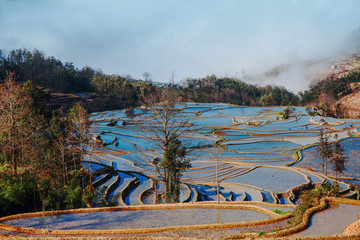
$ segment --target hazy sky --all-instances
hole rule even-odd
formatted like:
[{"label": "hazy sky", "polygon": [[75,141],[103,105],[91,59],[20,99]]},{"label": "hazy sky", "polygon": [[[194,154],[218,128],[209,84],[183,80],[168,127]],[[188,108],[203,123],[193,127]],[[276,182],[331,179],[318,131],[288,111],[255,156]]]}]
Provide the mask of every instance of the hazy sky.
[{"label": "hazy sky", "polygon": [[143,72],[150,72],[154,81],[167,82],[174,71],[176,82],[188,77],[202,77],[212,74],[220,76],[241,77],[244,68],[246,74],[256,74],[282,63],[309,59],[334,53],[343,47],[350,33],[360,27],[360,0],[203,0],[50,0],[0,0],[0,49],[8,50],[18,48],[36,48],[45,52],[47,56],[54,56],[64,61],[73,62],[76,67],[81,68],[86,65],[96,68],[101,68],[105,73],[125,75],[129,74],[135,78],[142,78]]}]

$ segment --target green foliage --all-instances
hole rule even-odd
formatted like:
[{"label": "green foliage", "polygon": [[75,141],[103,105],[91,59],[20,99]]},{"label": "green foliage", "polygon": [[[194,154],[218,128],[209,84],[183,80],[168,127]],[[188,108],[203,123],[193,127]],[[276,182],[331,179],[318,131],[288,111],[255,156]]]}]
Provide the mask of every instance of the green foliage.
[{"label": "green foliage", "polygon": [[66,208],[69,209],[79,208],[83,207],[83,197],[82,195],[83,191],[80,185],[70,185],[66,190],[66,196],[65,200]]},{"label": "green foliage", "polygon": [[294,107],[287,107],[285,108],[284,108],[283,112],[279,112],[278,115],[281,117],[278,117],[282,119],[280,120],[284,120],[289,118],[294,111]]},{"label": "green foliage", "polygon": [[343,172],[346,168],[345,169],[345,165],[347,162],[347,156],[344,150],[339,141],[337,141],[329,142],[330,138],[331,137],[326,134],[324,134],[324,130],[322,127],[320,130],[320,134],[318,144],[317,151],[321,160],[322,171],[326,176],[327,172],[327,168],[328,162],[332,164],[332,168],[335,172],[336,173],[336,177]]},{"label": "green foliage", "polygon": [[[55,91],[73,93],[74,92],[95,92],[96,96],[91,103],[86,106],[92,111],[97,111],[139,106],[144,100],[145,96],[163,88],[156,85],[149,80],[149,74],[144,75],[146,81],[140,81],[134,80],[127,76],[111,75],[103,74],[100,70],[96,71],[88,66],[81,69],[76,68],[72,63],[63,63],[59,60],[52,57],[46,57],[44,53],[38,50],[30,51],[26,49],[15,49],[4,55],[0,62],[0,79],[5,77],[7,71],[12,71],[18,73],[20,81],[24,82],[31,79],[35,85],[38,85]],[[282,87],[275,87],[271,86],[261,87],[251,85],[233,78],[217,78],[214,74],[203,78],[195,79],[188,78],[185,82],[186,87],[174,86],[170,86],[182,96],[183,101],[208,102],[220,102],[244,105],[259,106],[282,105],[297,105],[299,101],[299,97]]]},{"label": "green foliage", "polygon": [[336,141],[332,150],[332,153],[330,157],[330,162],[332,165],[332,167],[336,174],[336,176],[337,178],[339,174],[343,173],[343,172],[346,168],[345,169],[345,164],[349,161],[346,159],[348,159],[346,154],[342,146],[339,141]]},{"label": "green foliage", "polygon": [[278,214],[283,215],[290,212],[291,211],[282,211],[276,208],[272,210],[274,212]]},{"label": "green foliage", "polygon": [[0,180],[0,216],[4,216],[17,213],[28,212],[35,210],[40,210],[39,195],[35,182],[33,177],[27,174],[22,176],[12,177],[2,172]]},{"label": "green foliage", "polygon": [[313,190],[308,190],[304,192],[300,195],[299,202],[294,212],[294,217],[291,221],[292,226],[293,225],[297,225],[302,221],[302,217],[305,211],[310,208],[319,205],[320,201],[321,198],[326,197],[338,197],[339,195],[340,189],[338,184],[336,182],[333,186],[329,183],[324,183],[326,184],[322,184],[319,188],[311,189]]},{"label": "green foliage", "polygon": [[56,210],[65,208],[65,201],[67,193],[65,189],[59,184],[55,186],[48,184],[46,193],[42,193],[41,197],[43,202],[43,209],[41,210]]},{"label": "green foliage", "polygon": [[126,78],[122,77],[118,75],[114,75],[96,74],[91,80],[90,84],[94,89],[98,96],[93,100],[95,101],[88,106],[93,110],[94,105],[100,108],[99,110],[103,110],[119,108],[127,108],[139,106],[143,99],[145,95],[153,91],[154,86],[150,82],[132,81]]},{"label": "green foliage", "polygon": [[321,163],[322,173],[326,175],[327,173],[327,169],[328,159],[331,157],[332,153],[332,145],[329,140],[330,140],[330,136],[328,134],[324,133],[325,128],[321,128],[320,131],[319,139],[318,143],[317,152],[321,161]]},{"label": "green foliage", "polygon": [[214,133],[221,130],[220,128],[215,127],[211,126],[211,133]]},{"label": "green foliage", "polygon": [[91,192],[83,191],[89,184],[89,174],[84,168],[82,162],[84,151],[88,142],[89,125],[87,112],[80,105],[76,105],[68,118],[63,117],[58,114],[49,112],[45,104],[47,95],[38,90],[30,81],[22,85],[13,83],[14,74],[9,74],[4,84],[0,84],[0,205],[1,215],[44,210],[53,210],[83,206],[91,200]]},{"label": "green foliage", "polygon": [[92,203],[95,198],[95,191],[94,187],[91,186],[93,185],[88,185],[88,187],[87,185],[83,191],[83,194],[82,198],[83,202],[86,206],[92,206]]},{"label": "green foliage", "polygon": [[344,97],[352,92],[351,88],[349,88],[349,83],[355,83],[360,82],[360,70],[351,73],[344,77],[336,79],[331,77],[328,79],[318,82],[315,84],[311,85],[309,90],[305,90],[304,92],[300,93],[301,101],[300,103],[303,105],[314,103],[318,103],[319,98],[321,94],[325,94],[330,97],[337,101],[340,97]]},{"label": "green foliage", "polygon": [[81,173],[78,171],[73,171],[71,180],[67,186],[65,187],[66,193],[65,201],[66,207],[67,209],[80,208],[84,206],[83,195],[83,190],[81,186]]},{"label": "green foliage", "polygon": [[52,57],[46,57],[44,53],[36,49],[32,51],[25,49],[18,49],[12,50],[7,54],[4,54],[3,58],[0,61],[0,79],[4,79],[7,71],[17,72],[20,81],[24,82],[30,79],[34,82],[35,85],[39,85],[56,91],[65,92],[87,92],[92,91],[91,85],[89,83],[91,79],[97,72],[89,67],[86,67],[79,69],[75,68],[72,63],[63,63],[59,60]]},{"label": "green foliage", "polygon": [[106,206],[106,203],[104,197],[107,186],[103,186],[96,188],[93,194],[92,205],[92,207],[101,207]]},{"label": "green foliage", "polygon": [[119,205],[118,200],[119,202],[120,194],[121,193],[115,193],[117,194],[113,194],[108,202],[107,206],[115,206]]},{"label": "green foliage", "polygon": [[307,112],[309,116],[315,116],[317,113],[315,109],[314,108],[306,107],[305,109]]},{"label": "green foliage", "polygon": [[191,167],[190,160],[185,158],[186,154],[186,148],[184,147],[176,134],[172,134],[170,138],[169,144],[167,149],[164,153],[164,159],[160,162],[159,167],[163,169],[166,173],[168,177],[168,183],[167,181],[168,189],[166,199],[167,202],[180,202],[180,179],[183,172],[187,169]]},{"label": "green foliage", "polygon": [[241,105],[260,106],[283,105],[297,105],[299,101],[299,97],[292,93],[281,87],[265,86],[267,87],[259,87],[231,78],[218,78],[214,75],[213,75],[197,79],[187,78],[184,85],[188,86],[184,89],[189,100],[196,102],[221,102]]},{"label": "green foliage", "polygon": [[[74,92],[95,92],[96,96],[93,102],[87,105],[91,110],[95,111],[138,106],[143,102],[146,95],[162,88],[155,85],[149,80],[149,74],[144,75],[146,81],[137,81],[132,79],[128,76],[110,75],[106,75],[99,70],[97,71],[89,67],[85,67],[81,69],[76,68],[72,63],[66,62],[64,63],[53,57],[46,57],[44,53],[38,50],[17,49],[10,51],[2,56],[0,63],[0,79],[4,79],[7,71],[17,72],[20,81],[24,82],[30,79],[33,81],[34,85],[38,85],[55,91],[73,93]],[[219,78],[213,75],[202,78],[189,78],[184,81],[184,88],[179,86],[175,88],[182,97],[184,101],[205,102],[220,102],[251,106],[262,106],[283,105],[281,106],[316,104],[326,112],[330,111],[327,106],[327,99],[334,101],[351,93],[350,83],[360,82],[360,71],[359,70],[349,74],[345,77],[337,79],[333,77],[316,83],[310,86],[310,89],[299,93],[299,96],[287,91],[284,87],[270,86],[260,87],[249,84],[234,78],[223,77]]]}]

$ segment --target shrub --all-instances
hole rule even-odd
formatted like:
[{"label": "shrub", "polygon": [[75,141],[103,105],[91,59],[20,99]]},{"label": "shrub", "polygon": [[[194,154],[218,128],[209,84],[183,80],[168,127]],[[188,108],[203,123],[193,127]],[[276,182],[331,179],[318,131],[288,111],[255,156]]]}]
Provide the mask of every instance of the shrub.
[{"label": "shrub", "polygon": [[40,207],[38,204],[39,195],[36,188],[34,179],[29,176],[25,174],[21,177],[12,178],[7,176],[4,172],[0,178],[0,216],[4,216],[24,212],[29,212],[40,209]]},{"label": "shrub", "polygon": [[95,190],[93,186],[89,185],[84,189],[83,196],[83,201],[87,206],[91,206],[92,204],[93,199],[94,201],[95,195]]},{"label": "shrub", "polygon": [[339,186],[336,182],[333,186],[329,183],[324,183],[318,188],[306,191],[300,195],[299,203],[296,208],[294,212],[294,217],[291,223],[294,226],[300,223],[302,220],[303,215],[307,209],[316,206],[320,204],[320,199],[324,197],[335,197],[339,196]]},{"label": "shrub", "polygon": [[94,192],[94,198],[92,200],[92,206],[95,207],[102,207],[106,206],[106,203],[104,198],[105,192],[107,187],[106,186],[102,186],[97,188],[96,189]]},{"label": "shrub", "polygon": [[278,214],[283,215],[290,212],[291,211],[282,211],[276,208],[272,210],[274,212]]},{"label": "shrub", "polygon": [[80,208],[84,206],[83,197],[83,190],[81,187],[81,175],[80,171],[73,171],[71,174],[71,179],[68,185],[65,187],[66,191],[65,203],[67,209]]}]

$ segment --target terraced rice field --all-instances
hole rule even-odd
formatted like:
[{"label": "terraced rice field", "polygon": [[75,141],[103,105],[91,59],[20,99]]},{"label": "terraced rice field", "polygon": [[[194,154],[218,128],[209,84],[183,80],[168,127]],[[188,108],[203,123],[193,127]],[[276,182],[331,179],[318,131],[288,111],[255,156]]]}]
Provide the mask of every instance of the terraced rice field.
[{"label": "terraced rice field", "polygon": [[[305,159],[311,159],[311,164],[304,160],[296,164],[296,151],[317,142],[321,123],[324,119],[329,125],[328,132],[333,135],[337,134],[341,138],[349,137],[360,124],[360,120],[341,120],[308,116],[304,108],[297,107],[289,119],[281,120],[278,113],[284,110],[280,107],[245,107],[223,104],[202,104],[187,103],[178,105],[181,114],[191,117],[191,130],[181,140],[190,144],[190,151],[187,156],[191,161],[192,168],[184,172],[182,179],[181,202],[217,201],[216,187],[218,179],[220,187],[220,193],[219,200],[231,202],[240,201],[262,201],[272,203],[294,204],[296,201],[290,191],[310,182],[319,183],[328,178],[318,174],[320,165],[316,160],[317,156],[311,148],[303,153]],[[121,205],[128,205],[148,203],[154,203],[156,189],[158,195],[165,188],[157,177],[156,170],[150,162],[157,156],[161,161],[162,153],[154,143],[148,139],[136,124],[138,118],[146,117],[149,112],[142,109],[136,109],[130,114],[122,110],[97,113],[91,116],[96,125],[94,134],[98,134],[106,143],[106,147],[99,147],[94,150],[91,157],[91,164],[94,169],[104,166],[112,166],[115,170],[112,174],[112,178],[97,186],[103,185],[110,189],[106,199],[119,195],[116,201]],[[357,154],[353,145],[359,144],[358,138],[343,141],[349,144],[344,147],[351,154]],[[222,138],[222,149],[212,146]],[[118,121],[114,126],[108,126],[110,122]],[[342,188],[346,189],[349,185],[341,184]]]},{"label": "terraced rice field", "polygon": [[[102,189],[103,199],[107,203],[124,206],[116,209],[95,209],[90,213],[86,210],[71,214],[53,215],[53,213],[20,219],[14,218],[2,222],[8,225],[47,229],[53,234],[115,234],[153,234],[160,228],[157,236],[176,236],[169,233],[174,232],[180,236],[196,235],[216,238],[241,232],[251,232],[267,231],[287,225],[287,219],[270,210],[292,211],[297,203],[296,189],[311,183],[334,182],[334,178],[320,174],[320,164],[314,145],[318,140],[321,125],[324,120],[328,123],[327,133],[343,138],[342,143],[349,157],[349,162],[346,171],[341,177],[348,182],[339,182],[345,197],[358,197],[356,192],[352,192],[349,187],[350,183],[360,183],[359,159],[360,139],[353,136],[360,127],[360,120],[341,120],[308,116],[304,108],[297,107],[289,119],[281,120],[279,113],[284,109],[280,107],[267,108],[253,107],[243,107],[224,104],[204,104],[186,103],[178,105],[179,113],[189,117],[190,130],[180,139],[188,144],[190,151],[186,157],[190,159],[192,167],[185,172],[182,177],[180,200],[183,204],[173,206],[165,204],[149,205],[156,201],[162,202],[161,197],[164,188],[151,161],[156,157],[162,160],[162,151],[139,129],[137,118],[147,119],[149,112],[139,108],[128,114],[124,110],[96,113],[91,118],[94,123],[93,134],[101,137],[103,144],[88,150],[90,154],[85,158],[86,166],[96,177],[92,185],[98,189]],[[324,223],[334,215],[319,213],[311,220],[309,228],[300,235],[326,235],[328,231]],[[356,214],[348,219],[346,212],[336,211],[337,218],[346,219],[340,223],[334,221],[334,234],[340,234],[345,225],[353,221]],[[345,210],[359,209],[359,207],[341,205]],[[214,147],[220,140],[222,147]],[[217,183],[219,183],[219,197],[217,193]],[[226,228],[218,232],[215,228]],[[222,204],[215,204],[218,199]],[[182,225],[187,225],[185,232]],[[164,235],[159,232],[169,232]]]},{"label": "terraced rice field", "polygon": [[[151,228],[169,226],[177,226],[203,224],[225,223],[232,222],[236,222],[252,220],[268,219],[270,216],[263,213],[248,210],[208,209],[173,209],[171,210],[152,210],[130,211],[97,212],[91,213],[68,214],[44,218],[44,217],[29,218],[13,220],[7,223],[12,225],[25,227],[46,228],[50,230],[84,229],[115,229],[138,228]],[[102,224],[98,224],[100,220]]]}]

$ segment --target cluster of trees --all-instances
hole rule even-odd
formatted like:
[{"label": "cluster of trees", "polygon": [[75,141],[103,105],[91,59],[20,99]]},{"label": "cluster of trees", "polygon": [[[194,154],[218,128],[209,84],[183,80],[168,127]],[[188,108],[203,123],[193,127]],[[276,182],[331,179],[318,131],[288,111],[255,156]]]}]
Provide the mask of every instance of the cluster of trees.
[{"label": "cluster of trees", "polygon": [[[69,62],[62,63],[60,60],[53,57],[46,57],[44,53],[38,50],[17,49],[6,53],[0,51],[0,79],[4,79],[7,71],[16,72],[19,81],[24,82],[31,79],[35,85],[44,87],[56,92],[72,93],[87,92],[95,92],[96,96],[93,102],[89,106],[90,110],[95,111],[106,110],[139,106],[144,100],[144,96],[163,87],[151,82],[150,73],[144,73],[145,81],[135,80],[128,76],[108,75],[87,66],[80,69],[74,67],[73,63]],[[282,87],[275,87],[271,86],[261,87],[251,85],[233,78],[220,78],[213,75],[203,78],[195,79],[189,78],[184,81],[183,87],[172,85],[176,92],[182,97],[182,101],[209,102],[219,102],[253,106],[286,105],[298,105],[300,100],[298,96],[288,91]]]},{"label": "cluster of trees", "polygon": [[87,112],[80,104],[76,104],[67,116],[61,116],[54,112],[48,112],[44,105],[48,96],[43,92],[37,89],[31,81],[21,84],[15,83],[15,73],[7,73],[4,83],[0,84],[0,216],[23,212],[81,207],[91,202],[93,191],[90,184],[90,174],[84,167],[83,158],[86,147],[89,143],[89,124]]},{"label": "cluster of trees", "polygon": [[326,133],[326,129],[321,127],[320,131],[319,140],[317,144],[317,150],[319,157],[321,161],[321,166],[322,174],[323,174],[327,175],[328,169],[328,165],[331,164],[332,168],[335,173],[337,179],[339,174],[343,173],[347,160],[347,156],[342,146],[339,141],[329,141],[331,140],[331,136]]},{"label": "cluster of trees", "polygon": [[188,100],[198,102],[219,102],[250,106],[263,106],[286,105],[298,105],[300,100],[298,96],[288,91],[283,87],[271,86],[261,87],[249,84],[246,83],[233,78],[218,78],[214,75],[203,78],[195,79],[189,78],[185,80],[185,87],[184,91]]},{"label": "cluster of trees", "polygon": [[15,49],[6,54],[0,50],[0,79],[4,79],[7,72],[12,72],[16,73],[18,77],[18,81],[24,82],[31,79],[34,84],[54,91],[67,93],[80,92],[89,92],[93,91],[89,81],[99,72],[89,67],[85,67],[81,69],[77,69],[71,62],[62,63],[60,60],[53,57],[46,57],[44,53],[36,49],[32,51],[25,49]]},{"label": "cluster of trees", "polygon": [[90,111],[96,111],[112,109],[127,108],[135,107],[141,105],[141,101],[142,103],[145,95],[152,93],[157,89],[150,81],[136,81],[132,80],[127,77],[122,77],[118,75],[108,75],[100,73],[93,76],[90,82],[91,86],[96,93],[96,97],[89,107]]},{"label": "cluster of trees", "polygon": [[53,57],[46,57],[44,53],[36,49],[32,51],[25,49],[16,49],[7,53],[0,51],[0,79],[4,79],[7,72],[14,72],[17,76],[17,81],[24,82],[31,80],[36,86],[40,86],[49,89],[54,92],[73,93],[96,92],[96,97],[92,103],[87,106],[90,111],[95,111],[115,109],[138,106],[145,93],[155,88],[149,81],[136,81],[127,76],[109,75],[103,74],[101,70],[96,70],[90,67],[86,66],[81,69],[76,68],[71,62],[62,63],[60,60]]},{"label": "cluster of trees", "polygon": [[299,93],[301,99],[300,104],[303,105],[311,105],[315,106],[323,111],[328,114],[332,114],[341,115],[341,112],[333,112],[337,110],[331,108],[333,104],[341,98],[351,93],[355,90],[350,86],[352,82],[356,84],[360,82],[360,70],[357,70],[348,74],[347,76],[339,78],[332,78],[326,79],[310,85],[308,90]]},{"label": "cluster of trees", "polygon": [[[18,80],[24,82],[31,79],[35,85],[44,87],[56,92],[72,93],[87,92],[95,92],[96,96],[93,102],[88,106],[91,111],[96,111],[132,107],[141,105],[146,95],[162,87],[152,82],[150,73],[143,73],[144,81],[132,79],[130,76],[108,75],[99,70],[86,66],[81,69],[76,68],[71,62],[62,63],[59,59],[52,57],[46,57],[44,53],[38,50],[16,49],[6,53],[0,50],[0,79],[4,79],[7,71],[16,72]],[[202,78],[189,78],[184,80],[182,86],[173,86],[176,92],[182,97],[182,101],[207,102],[219,102],[250,106],[293,105],[313,105],[319,107],[327,112],[331,113],[330,105],[353,91],[349,86],[350,83],[360,82],[360,71],[356,71],[344,77],[337,79],[329,79],[312,84],[309,89],[297,95],[288,91],[283,87],[270,86],[261,87],[243,82],[237,79],[225,77],[219,78],[213,75]]]}]

